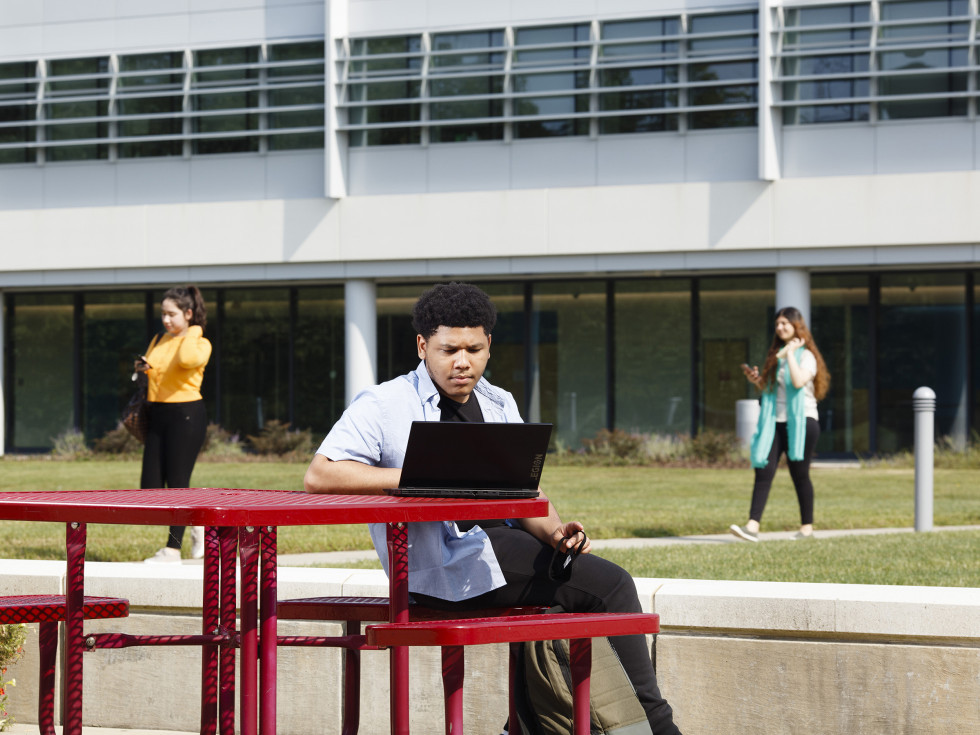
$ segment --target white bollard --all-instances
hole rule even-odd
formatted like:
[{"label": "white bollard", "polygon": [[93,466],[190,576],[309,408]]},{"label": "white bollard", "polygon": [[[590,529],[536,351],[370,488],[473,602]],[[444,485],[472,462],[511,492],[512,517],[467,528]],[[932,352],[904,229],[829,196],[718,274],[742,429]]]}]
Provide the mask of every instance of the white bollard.
[{"label": "white bollard", "polygon": [[936,394],[930,387],[919,387],[913,394],[914,426],[914,454],[915,468],[914,472],[915,492],[915,532],[930,531],[933,527],[933,502],[934,488],[933,481],[934,459],[934,425]]},{"label": "white bollard", "polygon": [[759,400],[755,399],[742,399],[736,401],[735,419],[736,425],[735,429],[736,435],[744,447],[749,447],[753,435],[755,431],[761,409]]}]

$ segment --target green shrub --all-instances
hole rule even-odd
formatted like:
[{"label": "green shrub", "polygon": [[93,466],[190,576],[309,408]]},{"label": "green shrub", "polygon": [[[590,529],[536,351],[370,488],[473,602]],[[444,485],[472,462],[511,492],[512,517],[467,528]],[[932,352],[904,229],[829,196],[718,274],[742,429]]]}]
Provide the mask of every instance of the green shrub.
[{"label": "green shrub", "polygon": [[690,439],[687,445],[687,458],[693,462],[711,466],[732,466],[744,463],[745,455],[737,435],[733,432],[722,432],[711,430],[705,430]]},{"label": "green shrub", "polygon": [[300,430],[290,430],[290,423],[276,420],[271,420],[266,422],[258,436],[248,435],[247,440],[249,447],[256,453],[260,455],[275,455],[279,456],[298,455],[312,455],[314,449],[312,435],[310,429]]},{"label": "green shrub", "polygon": [[243,458],[244,449],[238,435],[231,433],[215,423],[208,423],[205,440],[201,452],[201,456],[208,459],[217,459],[222,460]]},{"label": "green shrub", "polygon": [[632,433],[617,429],[613,430],[601,429],[593,439],[582,439],[582,450],[572,451],[560,442],[556,445],[555,464],[591,466],[659,466],[682,467],[730,467],[745,466],[748,455],[734,432],[704,431],[694,437],[683,435],[651,435]]},{"label": "green shrub", "polygon": [[140,454],[143,445],[119,422],[116,427],[108,432],[100,438],[95,440],[93,448],[96,453],[112,455],[129,455]]},{"label": "green shrub", "polygon": [[52,438],[53,446],[51,453],[56,459],[73,460],[90,456],[92,452],[86,444],[84,433],[74,428],[71,428],[56,437]]},{"label": "green shrub", "polygon": [[583,439],[582,442],[585,453],[592,455],[611,464],[639,464],[644,462],[646,458],[644,450],[645,439],[642,435],[628,433],[620,429],[609,430],[601,429],[596,435],[594,439]]},{"label": "green shrub", "polygon": [[0,625],[0,731],[8,730],[14,721],[7,711],[7,687],[13,687],[16,683],[14,679],[6,680],[6,673],[9,665],[15,662],[21,655],[23,651],[23,645],[26,639],[26,626],[22,624],[11,624],[7,625]]}]

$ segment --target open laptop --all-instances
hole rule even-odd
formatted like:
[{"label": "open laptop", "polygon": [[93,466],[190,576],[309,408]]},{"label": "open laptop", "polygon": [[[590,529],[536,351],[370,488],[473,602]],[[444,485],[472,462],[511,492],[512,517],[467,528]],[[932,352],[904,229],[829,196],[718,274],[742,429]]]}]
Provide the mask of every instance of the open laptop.
[{"label": "open laptop", "polygon": [[552,428],[551,424],[532,423],[428,422],[417,421],[412,424],[398,488],[386,489],[387,494],[399,496],[457,498],[527,498],[536,496]]}]

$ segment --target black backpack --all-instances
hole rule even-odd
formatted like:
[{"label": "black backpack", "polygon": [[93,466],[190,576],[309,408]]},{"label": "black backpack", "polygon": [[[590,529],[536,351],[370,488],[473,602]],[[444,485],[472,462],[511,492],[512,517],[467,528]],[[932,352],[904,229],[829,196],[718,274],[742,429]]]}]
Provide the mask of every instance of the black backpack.
[{"label": "black backpack", "polygon": [[[567,735],[572,732],[572,703],[568,640],[524,642],[518,657],[515,686],[515,706],[523,735]],[[590,683],[591,735],[653,735],[645,712],[617,655],[607,638],[594,638],[592,642],[592,665]]]}]

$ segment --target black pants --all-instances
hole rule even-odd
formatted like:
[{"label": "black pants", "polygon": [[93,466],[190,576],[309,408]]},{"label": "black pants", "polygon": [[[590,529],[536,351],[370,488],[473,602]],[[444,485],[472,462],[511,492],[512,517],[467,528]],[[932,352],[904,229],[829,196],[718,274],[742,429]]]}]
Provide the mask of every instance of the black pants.
[{"label": "black pants", "polygon": [[[800,508],[801,525],[813,524],[814,491],[810,477],[810,465],[820,433],[819,423],[814,418],[807,418],[803,459],[799,461],[788,461],[789,470],[797,495]],[[787,423],[779,421],[776,425],[775,435],[766,467],[756,469],[750,512],[750,519],[760,522],[766,504],[781,454],[787,451],[788,447]]]},{"label": "black pants", "polygon": [[[641,607],[632,577],[618,565],[591,554],[575,557],[569,581],[555,582],[548,578],[548,570],[554,550],[525,531],[507,526],[485,528],[507,583],[505,586],[471,599],[455,603],[412,592],[412,596],[422,604],[440,609],[454,610],[504,606],[560,606],[568,612],[641,612]],[[672,710],[660,692],[644,635],[613,637],[609,639],[634,687],[655,735],[680,735],[672,719]]]},{"label": "black pants", "polygon": [[[148,402],[149,424],[142,460],[140,488],[188,487],[193,469],[206,435],[207,417],[203,400],[174,403]],[[176,549],[181,549],[185,526],[171,526],[167,546]]]}]

